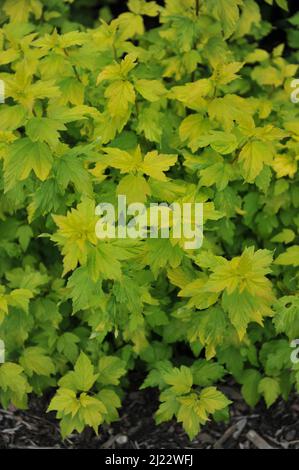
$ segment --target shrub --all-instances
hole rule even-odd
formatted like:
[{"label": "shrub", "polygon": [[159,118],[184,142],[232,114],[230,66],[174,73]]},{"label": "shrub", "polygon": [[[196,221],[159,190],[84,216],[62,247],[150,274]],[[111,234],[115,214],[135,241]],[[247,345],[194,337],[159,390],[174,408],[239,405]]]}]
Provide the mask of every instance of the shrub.
[{"label": "shrub", "polygon": [[[106,23],[110,15],[108,7],[101,10],[102,20],[93,23],[92,13],[79,25],[80,9],[93,12],[97,2],[81,1],[72,6],[65,0],[4,0],[1,11],[0,63],[7,101],[0,105],[1,209],[0,234],[0,336],[6,347],[6,362],[0,366],[0,398],[3,406],[27,407],[28,394],[42,395],[56,389],[48,409],[57,411],[63,437],[92,425],[96,433],[100,425],[117,419],[129,371],[137,368],[145,379],[141,388],[159,387],[161,403],[156,415],[157,424],[176,417],[192,439],[209,417],[227,419],[230,402],[219,389],[219,383],[231,377],[240,385],[246,403],[254,407],[261,398],[270,407],[280,395],[287,399],[291,390],[299,386],[299,368],[292,364],[290,342],[299,337],[298,264],[299,191],[297,167],[299,151],[299,106],[290,101],[296,71],[298,15],[284,23],[289,43],[263,49],[262,40],[271,32],[271,24],[261,16],[266,6],[270,11],[273,1],[235,0],[167,0],[163,6],[153,1],[129,0],[128,10]],[[204,204],[204,243],[200,250],[185,250],[184,240],[154,239],[98,239],[95,235],[95,208],[101,201],[116,204],[118,194],[126,195],[128,202],[200,202]],[[275,1],[287,19],[287,0]]]}]

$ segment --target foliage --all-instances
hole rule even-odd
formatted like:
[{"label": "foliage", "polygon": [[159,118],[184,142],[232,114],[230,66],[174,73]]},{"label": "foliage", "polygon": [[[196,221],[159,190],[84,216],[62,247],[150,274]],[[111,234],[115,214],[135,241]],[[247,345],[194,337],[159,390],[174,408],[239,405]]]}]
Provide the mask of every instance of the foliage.
[{"label": "foliage", "polygon": [[[280,395],[287,399],[291,390],[299,386],[299,369],[291,363],[290,341],[299,337],[298,267],[299,263],[299,187],[298,183],[299,127],[299,107],[289,100],[298,67],[281,44],[269,51],[260,46],[272,26],[263,17],[263,10],[276,3],[287,14],[287,0],[259,2],[252,0],[166,0],[162,7],[154,1],[128,0],[128,10],[111,20],[106,5],[93,25],[91,15],[85,25],[78,24],[80,7],[89,11],[96,5],[94,1],[42,0],[3,0],[0,12],[0,79],[5,82],[6,102],[0,105],[0,277],[0,338],[5,341],[7,362],[0,366],[0,399],[3,406],[26,407],[29,393],[42,395],[49,389],[57,388],[48,410],[56,410],[64,437],[89,425],[94,429],[117,418],[124,387],[128,387],[128,372],[137,368],[146,376],[142,388],[159,387],[161,403],[156,415],[157,424],[176,417],[192,439],[209,418],[227,419],[229,402],[219,388],[220,382],[231,375],[240,386],[245,400],[253,407],[262,398],[270,407]],[[182,241],[163,239],[128,239],[100,240],[95,237],[95,206],[102,201],[116,204],[117,194],[125,194],[130,202],[204,202],[205,230],[203,247],[199,250],[186,250]],[[298,14],[286,26],[292,58],[298,58]]]}]

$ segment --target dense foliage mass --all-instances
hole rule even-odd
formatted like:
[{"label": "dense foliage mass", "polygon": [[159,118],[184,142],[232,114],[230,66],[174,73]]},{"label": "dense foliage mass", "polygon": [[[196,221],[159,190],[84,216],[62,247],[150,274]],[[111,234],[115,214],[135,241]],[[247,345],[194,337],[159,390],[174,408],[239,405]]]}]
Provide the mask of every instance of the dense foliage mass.
[{"label": "dense foliage mass", "polygon": [[[129,371],[138,370],[144,377],[142,388],[159,387],[161,403],[156,415],[157,424],[176,417],[192,439],[209,418],[227,419],[230,402],[219,389],[219,383],[231,376],[241,387],[245,401],[254,407],[261,398],[270,406],[299,386],[299,367],[291,362],[291,341],[299,337],[298,267],[299,263],[299,191],[297,167],[299,156],[299,105],[290,100],[298,67],[299,15],[288,15],[287,0],[167,0],[159,5],[154,1],[128,0],[127,10],[112,19],[108,3],[92,1],[52,0],[2,0],[0,14],[0,78],[5,84],[5,103],[0,105],[0,338],[5,342],[6,362],[0,366],[0,399],[3,406],[27,407],[28,395],[54,392],[48,408],[57,412],[63,437],[92,425],[96,433],[100,425],[117,419],[123,393],[129,385]],[[95,237],[95,206],[102,201],[116,204],[118,194],[126,195],[128,202],[204,202],[204,243],[200,250],[185,250],[184,240],[158,239],[126,239],[100,240]],[[262,40],[271,33],[271,24],[262,16],[273,8],[281,8],[287,43],[265,48]]]}]

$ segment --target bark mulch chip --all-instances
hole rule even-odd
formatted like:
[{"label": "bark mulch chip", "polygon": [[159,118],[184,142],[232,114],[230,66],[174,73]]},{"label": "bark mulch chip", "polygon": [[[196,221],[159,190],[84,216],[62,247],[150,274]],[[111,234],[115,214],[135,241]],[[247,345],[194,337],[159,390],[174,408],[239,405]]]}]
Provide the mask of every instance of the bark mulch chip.
[{"label": "bark mulch chip", "polygon": [[0,409],[0,448],[16,449],[21,448],[43,448],[124,449],[194,449],[198,448],[215,449],[223,448],[232,449],[266,449],[270,448],[291,449],[299,449],[299,398],[298,394],[291,396],[288,402],[278,401],[268,410],[261,404],[254,410],[250,409],[244,402],[235,387],[223,387],[223,391],[230,397],[234,399],[234,403],[231,407],[231,418],[229,423],[217,423],[211,422],[205,426],[194,440],[190,442],[179,424],[174,421],[156,426],[153,417],[154,412],[158,405],[158,394],[154,391],[132,391],[128,393],[124,401],[119,421],[109,426],[105,425],[101,427],[99,436],[95,436],[92,430],[87,429],[80,435],[75,434],[63,441],[60,436],[58,423],[53,413],[44,413],[47,406],[45,399],[32,399],[28,411],[19,411],[12,409],[6,411]]}]

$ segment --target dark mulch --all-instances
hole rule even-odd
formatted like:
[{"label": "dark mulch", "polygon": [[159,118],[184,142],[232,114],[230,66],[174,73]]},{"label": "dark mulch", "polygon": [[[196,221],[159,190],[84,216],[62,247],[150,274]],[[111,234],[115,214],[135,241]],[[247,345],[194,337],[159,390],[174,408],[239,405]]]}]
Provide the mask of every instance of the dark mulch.
[{"label": "dark mulch", "polygon": [[279,401],[268,410],[262,404],[252,411],[243,401],[236,387],[223,387],[223,391],[235,401],[231,408],[231,419],[229,423],[216,423],[212,422],[205,426],[194,440],[190,442],[180,426],[175,422],[170,422],[156,427],[152,416],[158,405],[158,394],[152,390],[139,392],[137,388],[128,393],[122,408],[120,420],[112,425],[102,427],[98,438],[89,428],[80,435],[75,434],[62,442],[59,432],[59,427],[54,414],[45,414],[46,404],[44,399],[32,399],[29,411],[0,410],[0,448],[57,448],[118,449],[122,448],[131,449],[178,449],[205,448],[209,449],[220,448],[234,449],[241,448],[266,448],[299,449],[299,396],[294,394],[288,402]]}]

